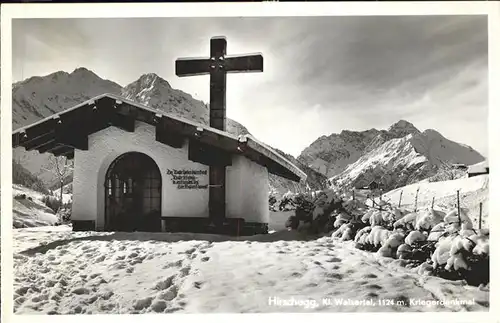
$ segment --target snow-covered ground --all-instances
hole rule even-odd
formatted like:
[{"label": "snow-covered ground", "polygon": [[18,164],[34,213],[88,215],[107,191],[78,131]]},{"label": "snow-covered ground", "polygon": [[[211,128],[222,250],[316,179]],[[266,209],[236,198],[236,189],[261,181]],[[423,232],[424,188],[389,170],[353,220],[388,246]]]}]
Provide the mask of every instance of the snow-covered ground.
[{"label": "snow-covered ground", "polygon": [[[226,312],[339,312],[362,311],[482,311],[489,310],[489,291],[482,288],[468,286],[460,281],[449,281],[434,277],[418,275],[415,271],[404,266],[404,261],[381,257],[377,254],[356,249],[352,242],[342,242],[326,237],[308,241],[298,232],[281,231],[271,234],[238,239],[214,235],[154,233],[117,233],[71,232],[68,226],[14,229],[14,313],[138,313],[159,312],[163,313]],[[342,301],[352,303],[341,305]]]},{"label": "snow-covered ground", "polygon": [[285,229],[285,224],[289,217],[295,214],[295,210],[291,210],[287,211],[279,211],[275,212],[270,210],[269,231],[280,231]]},{"label": "snow-covered ground", "polygon": [[[43,194],[19,185],[13,184],[13,227],[33,227],[54,225],[58,220],[58,219],[54,212],[42,202]],[[20,195],[24,195],[27,197],[23,199],[14,198]]]},{"label": "snow-covered ground", "polygon": [[397,206],[399,202],[401,191],[403,191],[401,199],[401,206],[413,208],[415,204],[415,198],[418,189],[418,208],[426,208],[430,206],[432,202],[432,198],[435,197],[434,205],[438,209],[450,209],[456,206],[457,200],[457,190],[460,190],[460,207],[468,210],[468,215],[473,222],[475,228],[478,228],[479,214],[479,204],[482,203],[482,227],[489,227],[488,215],[489,215],[488,199],[489,175],[480,175],[475,177],[429,183],[424,181],[399,188],[384,194],[382,198]]}]

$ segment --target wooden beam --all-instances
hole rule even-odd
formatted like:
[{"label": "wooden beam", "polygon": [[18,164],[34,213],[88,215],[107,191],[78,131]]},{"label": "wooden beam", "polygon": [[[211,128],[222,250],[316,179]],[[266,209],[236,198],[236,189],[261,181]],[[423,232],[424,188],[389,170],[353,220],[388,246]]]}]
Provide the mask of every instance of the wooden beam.
[{"label": "wooden beam", "polygon": [[135,130],[135,118],[132,117],[128,115],[124,115],[116,112],[110,116],[112,125],[118,128],[128,132],[134,132]]},{"label": "wooden beam", "polygon": [[226,212],[226,172],[225,165],[211,165],[209,168],[209,216],[212,222],[216,225],[221,225],[224,220]]},{"label": "wooden beam", "polygon": [[71,150],[71,148],[66,146],[60,145],[55,145],[55,146],[47,151],[47,152],[51,153],[56,156],[60,156],[61,155],[69,150]]},{"label": "wooden beam", "polygon": [[61,156],[68,157],[65,155],[69,155],[74,150],[69,147],[62,147],[58,150],[53,152],[54,155],[58,157]]},{"label": "wooden beam", "polygon": [[184,144],[185,139],[186,138],[181,135],[166,128],[164,124],[157,124],[156,127],[156,141],[160,142],[160,143],[168,145],[174,148],[182,148]]},{"label": "wooden beam", "polygon": [[225,68],[228,73],[255,72],[263,72],[263,56],[260,54],[250,54],[252,55],[240,56],[227,56],[225,62]]},{"label": "wooden beam", "polygon": [[72,159],[74,158],[74,150],[71,150],[67,151],[67,152],[63,154],[66,158],[71,160]]},{"label": "wooden beam", "polygon": [[196,126],[189,124],[185,124],[177,120],[169,119],[164,120],[167,129],[176,133],[180,133],[184,136],[198,140],[200,142],[211,145],[225,151],[230,152],[234,152],[238,146],[238,142],[233,139],[208,130],[199,131]]},{"label": "wooden beam", "polygon": [[176,75],[181,77],[188,76],[202,75],[206,74],[210,72],[211,61],[205,58],[197,59],[182,58],[175,61],[175,67]]},{"label": "wooden beam", "polygon": [[68,134],[68,136],[64,137],[60,137],[57,139],[57,143],[62,144],[62,145],[76,149],[87,151],[89,149],[88,146],[88,136],[84,134],[78,132],[74,134]]},{"label": "wooden beam", "polygon": [[20,141],[20,146],[23,146],[27,151],[35,149],[50,140],[54,139],[54,130],[51,131],[43,134],[42,134],[36,137],[29,137],[28,135],[28,138]]},{"label": "wooden beam", "polygon": [[12,147],[15,148],[20,146],[20,141],[21,143],[22,138],[24,135],[24,133],[14,133],[12,136]]},{"label": "wooden beam", "polygon": [[127,103],[122,103],[114,106],[115,113],[127,116],[135,120],[147,123],[153,125],[155,124],[154,119],[156,113],[136,107]]},{"label": "wooden beam", "polygon": [[56,145],[56,141],[55,140],[51,140],[44,143],[44,144],[36,148],[39,152],[40,153],[45,153],[49,151],[51,149]]},{"label": "wooden beam", "polygon": [[45,134],[48,133],[52,132],[57,121],[53,119],[49,119],[42,123],[38,124],[26,129],[25,131],[27,135],[28,140],[31,138],[36,138]]},{"label": "wooden beam", "polygon": [[232,154],[212,146],[206,144],[201,142],[193,138],[189,138],[188,159],[197,162],[201,163],[205,165],[214,166],[228,166],[232,165]]},{"label": "wooden beam", "polygon": [[88,135],[84,124],[79,126],[79,127],[69,120],[66,120],[56,126],[54,138],[55,138],[57,144],[74,148],[82,150],[88,150]]}]

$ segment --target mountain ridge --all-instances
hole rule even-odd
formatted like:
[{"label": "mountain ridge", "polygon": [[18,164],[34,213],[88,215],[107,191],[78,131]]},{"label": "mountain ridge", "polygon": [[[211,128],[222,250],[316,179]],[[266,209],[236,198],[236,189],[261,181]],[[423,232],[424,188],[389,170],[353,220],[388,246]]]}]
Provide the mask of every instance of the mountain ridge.
[{"label": "mountain ridge", "polygon": [[361,131],[343,131],[339,134],[334,134],[320,138],[304,150],[297,160],[326,175],[334,186],[345,188],[352,187],[362,187],[374,180],[386,189],[392,189],[413,183],[435,175],[452,164],[458,164],[471,165],[482,161],[486,158],[468,145],[455,142],[446,138],[440,133],[433,129],[427,129],[422,132],[411,123],[405,120],[399,120],[386,129],[372,129]]}]

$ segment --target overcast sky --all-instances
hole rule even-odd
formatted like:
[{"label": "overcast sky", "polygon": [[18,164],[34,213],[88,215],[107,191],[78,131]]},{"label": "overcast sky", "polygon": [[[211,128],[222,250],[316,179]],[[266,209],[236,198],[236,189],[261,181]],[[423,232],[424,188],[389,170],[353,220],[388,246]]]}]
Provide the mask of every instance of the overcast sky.
[{"label": "overcast sky", "polygon": [[227,84],[227,116],[245,125],[258,139],[296,156],[319,136],[348,130],[363,130],[371,128],[386,128],[400,119],[410,121],[421,130],[433,128],[452,140],[468,144],[487,157],[488,86],[487,82],[488,60],[487,16],[453,16],[345,17],[217,18],[32,19],[13,21],[13,78],[17,81],[36,75],[41,76],[61,70],[69,72],[80,66],[90,69],[103,78],[110,79],[124,86],[146,73],[154,72],[168,81],[172,86],[208,103],[209,93],[209,76],[178,78],[174,72],[174,60],[181,57],[208,57],[210,37],[222,35],[227,37],[229,55],[260,52],[264,55],[264,73],[229,74]]}]

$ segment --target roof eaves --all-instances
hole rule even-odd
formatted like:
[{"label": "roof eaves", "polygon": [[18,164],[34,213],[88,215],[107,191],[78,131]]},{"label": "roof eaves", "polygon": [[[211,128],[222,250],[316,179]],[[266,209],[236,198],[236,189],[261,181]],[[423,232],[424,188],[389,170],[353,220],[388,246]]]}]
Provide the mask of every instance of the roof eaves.
[{"label": "roof eaves", "polygon": [[242,141],[242,137],[246,138],[247,145],[248,145],[257,152],[269,158],[276,163],[290,171],[302,180],[306,180],[307,176],[303,171],[284,157],[265,144],[259,141],[254,137],[248,134],[243,136],[236,136],[227,132],[214,128],[205,125],[164,111],[159,109],[154,109],[147,106],[127,99],[118,95],[110,93],[104,93],[81,103],[68,109],[63,110],[57,113],[29,125],[21,127],[15,130],[12,134],[22,133],[28,128],[44,123],[56,117],[93,103],[98,100],[107,97],[136,107],[187,124],[197,128],[201,128],[208,131],[236,141]]}]

